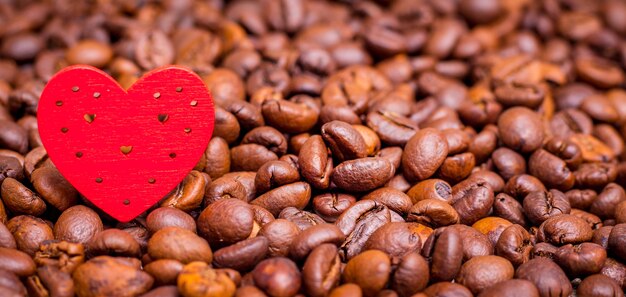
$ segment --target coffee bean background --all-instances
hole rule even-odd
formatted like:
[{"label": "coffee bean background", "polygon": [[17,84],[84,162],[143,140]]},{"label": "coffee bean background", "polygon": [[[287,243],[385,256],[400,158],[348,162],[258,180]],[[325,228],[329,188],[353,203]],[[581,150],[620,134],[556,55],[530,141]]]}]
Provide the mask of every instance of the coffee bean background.
[{"label": "coffee bean background", "polygon": [[[626,288],[626,82],[626,2],[619,0],[208,0],[121,1],[9,0],[0,3],[0,296],[276,296],[405,296],[424,297],[447,296],[623,296]],[[118,223],[91,205],[59,173],[41,145],[37,125],[37,104],[44,85],[61,68],[77,63],[93,65],[109,73],[127,88],[150,69],[169,64],[183,65],[198,73],[211,91],[216,104],[214,132],[205,153],[192,172],[159,203],[130,223]]]}]

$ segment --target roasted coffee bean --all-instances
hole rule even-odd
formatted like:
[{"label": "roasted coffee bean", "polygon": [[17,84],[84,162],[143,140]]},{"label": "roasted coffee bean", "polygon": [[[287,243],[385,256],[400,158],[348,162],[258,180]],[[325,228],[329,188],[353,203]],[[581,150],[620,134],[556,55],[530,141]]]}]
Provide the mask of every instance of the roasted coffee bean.
[{"label": "roasted coffee bean", "polygon": [[438,179],[427,179],[416,184],[406,193],[411,199],[414,204],[422,200],[429,199],[436,199],[444,201],[448,201],[451,199],[452,187],[446,182],[442,180]]},{"label": "roasted coffee bean", "polygon": [[491,158],[493,161],[495,166],[502,177],[507,180],[516,175],[522,174],[526,173],[526,163],[524,159],[521,155],[510,149],[506,148],[500,148],[495,150],[492,154]]},{"label": "roasted coffee bean", "polygon": [[139,257],[141,254],[141,247],[134,237],[128,233],[118,229],[108,229],[98,233],[87,243],[86,248],[89,254],[94,256],[103,255],[135,257]]},{"label": "roasted coffee bean", "polygon": [[208,241],[212,245],[220,246],[232,244],[247,238],[251,236],[255,226],[254,213],[250,205],[240,200],[232,199],[221,199],[209,205],[200,215],[197,220],[198,234]]},{"label": "roasted coffee bean", "polygon": [[572,215],[566,214],[557,214],[549,218],[542,223],[541,224],[537,233],[537,238],[539,241],[543,241],[558,245],[566,244],[570,243],[574,244],[589,241],[593,234],[591,227],[582,219]]},{"label": "roasted coffee bean", "polygon": [[597,244],[601,246],[606,249],[608,248],[608,242],[611,230],[612,230],[613,226],[603,226],[593,231],[592,242]]},{"label": "roasted coffee bean", "polygon": [[342,214],[337,220],[335,224],[341,231],[345,235],[346,239],[340,249],[340,253],[344,259],[350,259],[360,253],[363,248],[370,237],[377,229],[392,221],[391,220],[391,212],[386,206],[377,202],[370,200],[364,200],[356,203]]},{"label": "roasted coffee bean", "polygon": [[270,161],[277,160],[278,156],[273,152],[269,150],[265,147],[257,144],[242,144],[231,149],[231,162],[232,170],[237,171],[257,171],[261,166]]},{"label": "roasted coffee bean", "polygon": [[626,282],[624,281],[626,276],[626,265],[623,264],[614,259],[609,257],[605,262],[605,264],[600,273],[616,281],[621,285],[622,289],[626,289]]},{"label": "roasted coffee bean", "polygon": [[85,206],[79,205],[68,208],[62,213],[54,226],[54,239],[84,244],[90,241],[95,235],[103,230],[103,224],[99,216],[91,209]]},{"label": "roasted coffee bean", "polygon": [[36,194],[17,180],[9,177],[2,182],[1,193],[5,207],[14,214],[23,214],[35,216],[39,216],[45,212],[47,207],[44,201]]},{"label": "roasted coffee bean", "polygon": [[380,138],[381,141],[386,144],[392,146],[404,146],[408,141],[419,129],[417,125],[407,118],[392,111],[380,110],[368,113],[366,120],[367,126],[374,130]]},{"label": "roasted coffee bean", "polygon": [[27,292],[26,288],[24,286],[17,275],[9,271],[2,269],[0,272],[0,286],[3,290],[7,296],[26,296]]},{"label": "roasted coffee bean", "polygon": [[504,191],[508,194],[519,200],[523,200],[526,196],[532,192],[541,191],[546,191],[546,188],[540,180],[533,176],[524,174],[512,177],[505,185]]},{"label": "roasted coffee bean", "polygon": [[356,203],[356,198],[352,195],[340,193],[327,193],[315,196],[312,201],[315,212],[318,215],[326,221],[331,223],[335,222],[340,215],[346,210]]},{"label": "roasted coffee bean", "polygon": [[17,244],[15,239],[10,231],[5,224],[0,222],[0,247],[15,249],[17,248]]},{"label": "roasted coffee bean", "polygon": [[215,126],[213,136],[222,138],[229,144],[234,142],[238,138],[240,130],[241,129],[236,117],[232,114],[219,106],[215,108]]},{"label": "roasted coffee bean", "polygon": [[457,231],[463,242],[463,257],[464,261],[472,258],[478,256],[489,255],[493,254],[494,248],[487,236],[481,233],[475,229],[465,225],[459,224],[446,227]]},{"label": "roasted coffee bean", "polygon": [[575,246],[570,244],[562,246],[558,249],[555,255],[556,257],[556,261],[566,273],[571,276],[576,276],[587,275],[597,273],[600,271],[606,260],[607,256],[606,250],[601,246],[593,243],[585,242]]},{"label": "roasted coffee bean", "polygon": [[445,201],[434,199],[426,199],[418,202],[411,207],[407,217],[407,221],[411,221],[435,228],[459,223],[459,215],[455,209]]},{"label": "roasted coffee bean", "polygon": [[296,183],[287,184],[269,191],[258,197],[250,203],[264,208],[271,212],[274,216],[278,216],[282,210],[288,207],[294,207],[302,210],[309,202],[311,195],[311,188],[309,184],[304,182],[294,182]]},{"label": "roasted coffee bean", "polygon": [[482,291],[478,296],[481,297],[512,296],[513,297],[539,297],[540,295],[538,290],[536,286],[531,282],[526,280],[518,279],[512,279],[510,280],[504,281],[496,284]]},{"label": "roasted coffee bean", "polygon": [[168,259],[162,259],[160,260],[152,261],[152,262],[144,266],[144,270],[152,276],[155,280],[155,284],[160,285],[175,285],[179,273],[183,270],[184,264],[176,260]]},{"label": "roasted coffee bean", "polygon": [[451,296],[468,297],[473,296],[472,292],[464,286],[456,283],[446,282],[439,282],[431,285],[426,288],[423,292],[427,297],[436,296]]},{"label": "roasted coffee bean", "polygon": [[543,182],[543,184],[549,188],[557,188],[561,190],[569,190],[574,184],[575,180],[575,176],[568,168],[566,163],[562,160],[543,149],[539,149],[532,154],[528,161],[529,172]]},{"label": "roasted coffee bean", "polygon": [[169,227],[179,227],[196,233],[196,224],[193,218],[188,214],[176,208],[170,207],[162,207],[154,210],[147,216],[146,221],[146,225],[148,230],[152,233],[154,233],[164,228]]},{"label": "roasted coffee bean", "polygon": [[1,182],[7,179],[11,179],[22,180],[24,177],[24,164],[20,163],[19,159],[9,156],[0,156],[0,182]]},{"label": "roasted coffee bean", "polygon": [[528,224],[524,213],[524,209],[522,205],[516,200],[512,197],[504,193],[499,193],[495,198],[493,205],[493,214],[499,217],[506,219],[514,224],[518,224],[522,226],[527,226]]},{"label": "roasted coffee bean", "polygon": [[[74,273],[73,277],[76,293],[81,296],[116,295],[134,295],[141,294],[148,291],[152,286],[154,279],[147,273],[140,270],[139,267],[134,265],[122,258],[117,258],[106,256],[99,256],[78,267]],[[111,283],[115,285],[104,285]],[[115,282],[110,278],[114,278]]]},{"label": "roasted coffee bean", "polygon": [[502,232],[508,227],[513,224],[509,221],[502,218],[490,216],[491,217],[486,217],[479,220],[472,225],[472,229],[473,228],[477,230],[481,233],[486,235],[493,246],[495,246]]},{"label": "roasted coffee bean", "polygon": [[339,188],[351,192],[362,192],[372,190],[383,185],[392,178],[395,173],[395,169],[391,163],[386,159],[378,157],[370,157],[346,161],[340,164],[333,169],[331,177],[331,181]]},{"label": "roasted coffee bean", "polygon": [[524,198],[523,203],[526,217],[537,226],[546,220],[556,215],[563,214],[569,214],[571,210],[570,205],[565,195],[561,192],[557,190],[551,190],[548,192],[544,191],[538,192],[531,192]]},{"label": "roasted coffee bean", "polygon": [[589,208],[589,207],[596,198],[598,194],[594,191],[589,189],[583,190],[578,189],[575,189],[565,192],[565,194],[572,208],[575,208],[585,210]]},{"label": "roasted coffee bean", "polygon": [[406,145],[403,153],[402,162],[404,176],[411,181],[420,181],[432,176],[443,162],[448,153],[448,146],[445,137],[439,132],[434,129],[422,129],[409,139]]},{"label": "roasted coffee bean", "polygon": [[543,242],[537,242],[533,247],[531,251],[531,258],[537,258],[541,257],[553,260],[556,259],[556,253],[558,249],[557,247],[549,243]]},{"label": "roasted coffee bean", "polygon": [[459,271],[460,270],[463,258],[463,241],[457,230],[449,228],[445,228],[443,229],[437,229],[428,239],[425,243],[422,252],[424,256],[431,259],[431,278],[435,281],[449,281],[455,278]]},{"label": "roasted coffee bean", "polygon": [[340,228],[332,224],[318,224],[304,230],[297,235],[293,240],[289,249],[289,253],[291,257],[297,260],[300,260],[304,258],[317,246],[326,243],[331,243],[337,245],[343,243],[346,237]]},{"label": "roasted coffee bean", "polygon": [[387,187],[383,187],[369,193],[361,198],[363,200],[373,200],[378,202],[386,206],[391,210],[403,215],[409,212],[412,205],[411,199],[407,195],[400,191]]},{"label": "roasted coffee bean", "polygon": [[230,151],[228,147],[228,143],[222,138],[218,137],[213,137],[210,141],[205,152],[206,160],[207,160],[204,172],[208,173],[210,177],[214,180],[222,176],[230,171],[231,161],[230,155]]},{"label": "roasted coffee bean", "polygon": [[626,200],[626,193],[622,186],[614,183],[610,183],[599,193],[596,199],[594,199],[590,206],[589,211],[599,216],[604,219],[614,218],[615,209],[619,203]]},{"label": "roasted coffee bean", "polygon": [[614,217],[617,224],[626,223],[626,201],[621,201],[615,208],[615,213]]},{"label": "roasted coffee bean", "polygon": [[486,181],[491,187],[492,189],[495,193],[504,191],[505,184],[504,180],[496,173],[491,171],[483,170],[477,170],[479,171],[475,171],[467,178],[472,179],[482,179]]},{"label": "roasted coffee bean", "polygon": [[542,258],[538,258],[528,261],[517,268],[515,275],[516,278],[524,279],[533,283],[537,288],[539,290],[540,296],[552,296],[556,295],[567,296],[572,292],[572,287],[565,274],[557,264],[550,260]]},{"label": "roasted coffee bean", "polygon": [[615,164],[609,163],[583,163],[574,173],[577,187],[588,188],[592,188],[599,189],[616,180],[617,176],[617,169]]},{"label": "roasted coffee bean", "polygon": [[626,224],[618,224],[613,227],[610,233],[608,241],[608,247],[611,252],[619,258],[626,259],[626,247],[623,245],[626,240],[624,236],[626,233]]},{"label": "roasted coffee bean", "polygon": [[[148,242],[148,253],[152,259],[174,259],[186,264],[195,261],[202,261],[210,263],[213,257],[211,250],[207,241],[194,233],[188,230],[183,229],[179,227],[167,227],[158,231],[152,236]],[[183,246],[180,246],[181,241],[185,243]]]},{"label": "roasted coffee bean", "polygon": [[313,226],[326,223],[321,217],[313,213],[295,208],[296,207],[287,207],[281,211],[278,217],[282,219],[285,219],[295,224],[302,231],[309,228]]},{"label": "roasted coffee bean", "polygon": [[268,253],[271,257],[282,256],[287,256],[289,252],[289,248],[300,232],[300,230],[296,224],[284,219],[277,219],[265,225],[259,230],[258,235],[267,238],[269,249]]},{"label": "roasted coffee bean", "polygon": [[113,55],[112,49],[107,45],[94,40],[85,40],[76,44],[69,48],[66,54],[66,58],[70,64],[87,64],[96,67],[103,67],[110,61]]},{"label": "roasted coffee bean", "polygon": [[26,281],[26,284],[29,291],[37,295],[46,295],[48,294],[56,296],[74,296],[74,283],[70,274],[59,270],[53,266],[44,266],[37,269],[37,275],[29,277]]},{"label": "roasted coffee bean", "polygon": [[469,148],[468,147],[469,152],[473,153],[475,157],[478,164],[484,162],[492,153],[496,148],[498,144],[498,131],[496,126],[490,125],[486,127],[471,140]]},{"label": "roasted coffee bean", "polygon": [[36,253],[34,259],[35,263],[39,266],[54,266],[58,268],[62,271],[70,273],[74,271],[76,267],[77,267],[85,261],[84,245],[79,243],[73,243],[65,241],[44,241],[39,247],[39,249]]},{"label": "roasted coffee bean", "polygon": [[369,250],[360,254],[349,261],[343,271],[343,278],[346,282],[358,284],[363,291],[364,296],[374,296],[385,287],[389,279],[391,271],[390,257],[383,252],[375,250]]},{"label": "roasted coffee bean", "polygon": [[202,204],[202,200],[205,195],[206,185],[211,181],[204,174],[196,170],[192,170],[175,189],[172,190],[161,203],[161,207],[174,207],[184,211],[189,211],[198,207]]},{"label": "roasted coffee bean", "polygon": [[3,263],[3,269],[16,275],[20,277],[26,277],[34,274],[36,268],[35,264],[29,255],[25,253],[15,249],[0,247],[0,263]]},{"label": "roasted coffee bean", "polygon": [[580,218],[586,221],[590,227],[594,230],[599,228],[603,226],[603,223],[601,219],[597,216],[588,212],[576,209],[572,209],[570,213],[571,214]]},{"label": "roasted coffee bean", "polygon": [[533,151],[541,146],[544,136],[544,131],[542,126],[540,117],[530,109],[522,107],[514,107],[507,110],[500,115],[498,122],[498,127],[500,136],[503,143],[508,147],[515,150],[518,150],[523,153],[528,153]]},{"label": "roasted coffee bean", "polygon": [[286,258],[277,257],[275,258],[267,259],[259,263],[252,272],[252,276],[257,287],[261,289],[271,296],[293,296],[299,291],[302,283],[300,271],[294,262]]},{"label": "roasted coffee bean", "polygon": [[326,243],[315,248],[309,255],[306,260],[302,269],[302,276],[304,289],[309,296],[327,296],[330,291],[339,284],[341,276],[341,262],[336,245]]},{"label": "roasted coffee bean", "polygon": [[314,126],[318,119],[319,115],[319,111],[317,111],[310,106],[304,103],[299,103],[282,100],[265,100],[261,105],[263,116],[268,125],[287,133],[299,133],[306,132]]},{"label": "roasted coffee bean", "polygon": [[330,184],[330,178],[333,167],[333,160],[329,157],[327,147],[322,139],[319,135],[315,135],[308,138],[300,151],[298,158],[298,163],[303,178],[315,188],[324,189],[328,188]]},{"label": "roasted coffee bean", "polygon": [[485,180],[479,179],[468,179],[459,183],[452,188],[452,195],[450,202],[459,215],[459,221],[464,224],[472,224],[487,215],[492,207],[494,200],[494,196],[493,191]]},{"label": "roasted coffee bean", "polygon": [[582,134],[578,133],[571,136],[569,138],[570,141],[577,145],[580,150],[583,161],[590,162],[606,162],[612,160],[615,156],[615,152],[609,147],[599,140],[594,137],[590,135]]},{"label": "roasted coffee bean", "polygon": [[473,258],[463,264],[456,278],[457,282],[469,288],[473,293],[477,294],[490,287],[500,282],[512,279],[514,275],[514,269],[510,262],[504,258],[496,256],[481,256]]},{"label": "roasted coffee bean", "polygon": [[216,272],[218,271],[212,268],[207,264],[203,262],[193,262],[184,266],[178,277],[177,282],[178,292],[184,296],[233,296],[236,289],[235,283],[225,274]]},{"label": "roasted coffee bean", "polygon": [[64,211],[78,202],[78,192],[59,172],[56,168],[46,166],[34,170],[31,175],[31,181],[35,190],[41,197],[45,201],[60,211]]},{"label": "roasted coffee bean", "polygon": [[470,175],[472,170],[475,165],[475,158],[473,154],[469,152],[459,154],[447,157],[442,164],[439,169],[437,175],[443,179],[449,181],[453,183],[458,182],[464,179]]},{"label": "roasted coffee bean", "polygon": [[271,189],[300,180],[300,175],[296,169],[288,163],[283,161],[271,161],[262,165],[259,169],[255,177],[255,187],[257,193],[261,194]]},{"label": "roasted coffee bean", "polygon": [[269,242],[264,236],[257,236],[255,237],[246,239],[229,246],[220,249],[215,252],[213,259],[213,266],[220,268],[231,268],[242,272],[250,270],[258,263],[265,258],[268,252]]},{"label": "roasted coffee bean", "polygon": [[204,196],[203,204],[207,206],[217,201],[225,199],[238,199],[243,201],[247,201],[247,192],[245,187],[241,181],[235,178],[223,176],[213,181],[212,181],[206,189]]},{"label": "roasted coffee bean", "polygon": [[332,156],[341,162],[361,158],[368,156],[367,146],[364,138],[353,126],[339,121],[333,121],[323,125],[321,129],[322,136],[332,152]]},{"label": "roasted coffee bean", "polygon": [[624,296],[623,290],[622,290],[617,282],[613,280],[608,277],[601,274],[593,274],[593,275],[586,277],[579,285],[576,290],[577,296],[586,297],[596,296],[600,297],[607,296]]},{"label": "roasted coffee bean", "polygon": [[429,279],[429,273],[428,262],[421,256],[417,253],[410,253],[401,258],[400,262],[392,273],[391,288],[397,292],[401,296],[410,296],[423,290],[427,286]]},{"label": "roasted coffee bean", "polygon": [[49,224],[45,221],[39,218],[25,215],[16,216],[9,220],[6,226],[13,236],[17,245],[17,249],[18,249],[32,256],[35,254],[41,244],[45,241],[54,239],[53,231]]},{"label": "roasted coffee bean", "polygon": [[532,248],[531,235],[521,226],[516,224],[508,227],[501,233],[495,245],[495,253],[500,256],[510,261],[516,267],[524,263],[528,262]]},{"label": "roasted coffee bean", "polygon": [[371,235],[365,244],[364,249],[373,249],[380,250],[392,257],[402,257],[410,253],[418,253],[421,251],[422,243],[419,232],[420,232],[420,225],[418,224],[401,222],[392,222],[382,226]]},{"label": "roasted coffee bean", "polygon": [[393,166],[396,171],[397,172],[401,165],[402,151],[402,149],[398,147],[388,147],[380,150],[376,155],[378,157],[384,158],[391,162]]}]

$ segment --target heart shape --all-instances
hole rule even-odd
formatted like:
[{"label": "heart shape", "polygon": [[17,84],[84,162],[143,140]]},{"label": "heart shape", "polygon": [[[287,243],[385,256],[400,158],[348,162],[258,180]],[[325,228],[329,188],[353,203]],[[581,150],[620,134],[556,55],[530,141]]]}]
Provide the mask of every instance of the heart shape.
[{"label": "heart shape", "polygon": [[40,98],[38,109],[38,122],[40,137],[49,157],[61,173],[85,198],[117,220],[124,222],[130,221],[159,201],[180,183],[201,158],[211,137],[214,125],[214,110],[212,98],[202,80],[194,72],[175,66],[167,66],[147,73],[126,91],[112,78],[101,70],[89,66],[77,65],[68,67],[56,74],[47,84]]}]

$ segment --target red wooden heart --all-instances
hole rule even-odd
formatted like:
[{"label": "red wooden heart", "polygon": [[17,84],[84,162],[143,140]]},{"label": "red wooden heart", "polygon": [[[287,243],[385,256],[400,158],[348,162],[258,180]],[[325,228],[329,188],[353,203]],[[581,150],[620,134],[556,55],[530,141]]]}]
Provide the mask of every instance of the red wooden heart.
[{"label": "red wooden heart", "polygon": [[202,80],[193,72],[174,66],[165,67],[146,74],[127,91],[123,90],[117,82],[105,73],[95,68],[81,65],[68,67],[55,75],[48,83],[41,96],[38,108],[38,122],[41,139],[51,160],[67,180],[83,195],[95,205],[119,221],[130,221],[160,200],[178,184],[197,163],[208,145],[214,126],[214,110],[212,98]]}]

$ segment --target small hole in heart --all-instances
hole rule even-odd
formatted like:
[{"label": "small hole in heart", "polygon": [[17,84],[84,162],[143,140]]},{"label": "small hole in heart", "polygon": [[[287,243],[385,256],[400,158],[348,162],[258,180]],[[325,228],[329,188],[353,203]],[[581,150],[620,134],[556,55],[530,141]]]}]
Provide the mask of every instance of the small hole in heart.
[{"label": "small hole in heart", "polygon": [[103,181],[103,179],[99,177],[95,179],[95,182],[98,183],[102,183]]},{"label": "small hole in heart", "polygon": [[101,94],[101,93],[98,92],[94,92],[93,97],[96,98],[100,98]]},{"label": "small hole in heart", "polygon": [[153,184],[157,181],[153,178],[151,178],[147,181],[151,184]]},{"label": "small hole in heart", "polygon": [[56,106],[62,106],[63,105],[63,101],[59,100],[57,101],[56,102]]},{"label": "small hole in heart", "polygon": [[166,114],[159,114],[158,117],[159,122],[164,123],[168,120],[169,116]]},{"label": "small hole in heart", "polygon": [[62,133],[66,133],[70,130],[68,128],[64,127],[62,127],[61,130]]},{"label": "small hole in heart", "polygon": [[96,114],[85,114],[84,116],[84,120],[89,123],[91,123],[95,120]]},{"label": "small hole in heart", "polygon": [[81,158],[83,155],[83,153],[81,152],[76,152],[75,155],[77,158]]},{"label": "small hole in heart", "polygon": [[127,199],[126,198],[123,202],[124,205],[129,205],[130,203],[131,202]]},{"label": "small hole in heart", "polygon": [[132,151],[133,147],[131,146],[122,146],[121,145],[120,150],[124,155],[127,155]]},{"label": "small hole in heart", "polygon": [[78,92],[80,90],[78,86],[73,86],[72,89],[73,92]]},{"label": "small hole in heart", "polygon": [[185,128],[184,131],[185,133],[189,134],[191,132],[191,128]]},{"label": "small hole in heart", "polygon": [[157,92],[153,94],[153,97],[156,99],[160,98],[161,94],[158,92]]},{"label": "small hole in heart", "polygon": [[176,90],[176,92],[182,92],[183,88],[181,87],[177,87]]},{"label": "small hole in heart", "polygon": [[194,100],[190,102],[190,105],[195,107],[196,105],[197,107],[198,102],[195,100]]},{"label": "small hole in heart", "polygon": [[175,154],[177,153],[173,153],[173,152],[169,154],[169,157],[173,159],[174,157],[175,159],[177,155]]}]

